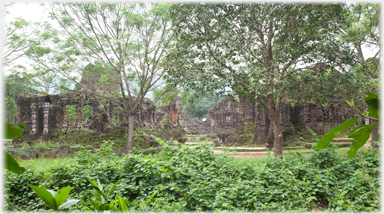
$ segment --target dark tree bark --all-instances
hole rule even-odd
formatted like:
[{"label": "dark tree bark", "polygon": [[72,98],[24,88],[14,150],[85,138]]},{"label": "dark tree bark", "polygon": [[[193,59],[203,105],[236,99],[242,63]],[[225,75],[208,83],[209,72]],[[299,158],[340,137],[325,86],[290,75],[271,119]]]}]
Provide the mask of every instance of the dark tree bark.
[{"label": "dark tree bark", "polygon": [[379,148],[380,147],[376,144],[377,145],[374,145],[374,141],[378,141],[378,133],[380,128],[379,127],[381,126],[379,126],[375,127],[372,131],[371,136],[371,146],[375,148]]}]

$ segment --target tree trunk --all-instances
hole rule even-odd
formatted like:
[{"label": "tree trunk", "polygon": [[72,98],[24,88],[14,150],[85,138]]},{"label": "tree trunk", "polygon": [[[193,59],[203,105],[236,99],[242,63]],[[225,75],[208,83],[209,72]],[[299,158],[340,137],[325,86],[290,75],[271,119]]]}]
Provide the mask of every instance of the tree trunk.
[{"label": "tree trunk", "polygon": [[268,131],[268,137],[267,148],[271,148],[270,149],[274,148],[274,136],[272,124],[270,125],[269,125],[267,129]]},{"label": "tree trunk", "polygon": [[268,135],[269,137],[269,129],[271,128],[270,125],[270,121],[268,117],[267,113],[265,113],[265,126],[266,128],[265,133],[266,137]]},{"label": "tree trunk", "polygon": [[126,145],[126,152],[127,154],[132,150],[133,146],[133,141],[134,133],[133,135],[134,129],[134,115],[128,115],[128,129]]},{"label": "tree trunk", "polygon": [[273,125],[274,137],[274,150],[275,154],[281,156],[282,158],[283,140],[283,130],[279,122],[279,117],[277,120],[271,121],[272,127]]},{"label": "tree trunk", "polygon": [[372,130],[371,137],[371,146],[375,148],[379,148],[377,144],[375,145],[374,146],[374,141],[378,141],[378,138],[379,126],[377,126]]}]

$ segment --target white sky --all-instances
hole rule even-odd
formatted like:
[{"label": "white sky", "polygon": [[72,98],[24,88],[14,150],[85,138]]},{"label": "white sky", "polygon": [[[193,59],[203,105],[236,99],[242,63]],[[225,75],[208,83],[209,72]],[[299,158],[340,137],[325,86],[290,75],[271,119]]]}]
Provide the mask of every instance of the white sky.
[{"label": "white sky", "polygon": [[[8,7],[7,11],[9,12],[9,13],[5,15],[4,20],[6,22],[10,22],[8,21],[13,20],[18,17],[21,17],[28,21],[37,22],[43,21],[47,21],[49,20],[48,15],[49,11],[44,8],[48,6],[49,5],[42,3],[34,2],[30,2],[24,3],[26,2],[20,2]],[[374,48],[370,48],[366,47],[362,50],[365,58],[373,57],[376,52]]]}]

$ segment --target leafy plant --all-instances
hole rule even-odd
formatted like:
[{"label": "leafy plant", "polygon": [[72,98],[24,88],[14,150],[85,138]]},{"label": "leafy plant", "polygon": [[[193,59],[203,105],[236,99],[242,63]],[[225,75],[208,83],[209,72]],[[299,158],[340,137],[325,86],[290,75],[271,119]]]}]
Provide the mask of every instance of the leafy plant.
[{"label": "leafy plant", "polygon": [[72,122],[76,120],[77,118],[76,105],[66,105],[66,116],[65,116],[67,121]]},{"label": "leafy plant", "polygon": [[62,188],[57,192],[51,190],[47,190],[41,187],[36,186],[29,184],[28,184],[39,197],[42,198],[44,202],[54,210],[59,210],[67,208],[76,204],[81,200],[73,199],[67,200],[67,198],[70,192],[73,188],[71,187],[66,187]]},{"label": "leafy plant", "polygon": [[110,157],[113,153],[112,147],[113,145],[113,141],[103,141],[103,144],[101,144],[99,149],[96,149],[96,151],[89,150],[87,149],[81,150],[75,153],[75,157],[78,161],[79,164],[88,164],[93,163],[91,164],[99,163],[101,162],[101,158],[106,157]]},{"label": "leafy plant", "polygon": [[92,107],[91,105],[87,105],[85,106],[81,109],[82,113],[82,117],[84,118],[88,118],[93,116],[92,115],[91,109],[92,111]]},{"label": "leafy plant", "polygon": [[[97,183],[93,182],[91,179],[87,178],[87,180],[91,183],[94,190],[91,190],[92,195],[93,193],[93,198],[90,198],[88,195],[84,194],[85,197],[91,202],[91,206],[86,206],[93,211],[99,211],[112,210],[125,212],[128,211],[126,204],[128,200],[126,199],[123,200],[119,195],[116,195],[116,200],[111,201],[109,200],[110,196],[118,184],[121,180],[117,182],[107,191],[104,190],[98,179],[97,178]],[[119,208],[117,208],[116,204],[116,202],[119,206]]]},{"label": "leafy plant", "polygon": [[[364,99],[369,111],[362,113],[359,112],[362,118],[353,118],[332,129],[332,130],[323,136],[316,146],[316,150],[322,149],[326,148],[332,139],[336,137],[356,123],[356,122],[365,117],[372,118],[378,121],[379,115],[379,99],[377,95],[372,93],[366,92],[367,97],[364,98]],[[374,128],[380,124],[378,122],[374,124],[368,124],[360,125],[351,130],[348,134],[348,138],[353,138],[356,140],[351,143],[351,149],[347,153],[349,157],[355,156],[359,148],[360,148],[366,143],[370,136]],[[354,105],[353,100],[347,103],[358,112]]]},{"label": "leafy plant", "polygon": [[[25,122],[23,122],[18,125],[10,124],[6,123],[5,126],[5,138],[17,138],[22,136],[24,131],[25,126]],[[6,151],[4,151],[5,155],[5,168],[18,174],[22,174],[26,169],[24,167],[20,167],[18,162]]]},{"label": "leafy plant", "polygon": [[317,142],[316,143],[320,140],[316,132],[312,131],[314,130],[308,128],[309,131],[313,137],[313,141]]}]

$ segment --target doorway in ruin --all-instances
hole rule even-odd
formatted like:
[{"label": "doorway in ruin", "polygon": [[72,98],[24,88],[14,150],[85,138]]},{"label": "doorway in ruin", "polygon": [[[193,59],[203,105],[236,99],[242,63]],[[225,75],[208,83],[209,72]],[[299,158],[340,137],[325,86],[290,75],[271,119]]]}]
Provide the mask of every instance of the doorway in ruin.
[{"label": "doorway in ruin", "polygon": [[37,122],[36,133],[37,139],[39,139],[43,136],[42,135],[44,128],[44,109],[42,105],[38,105],[37,113],[36,118],[37,116]]}]

